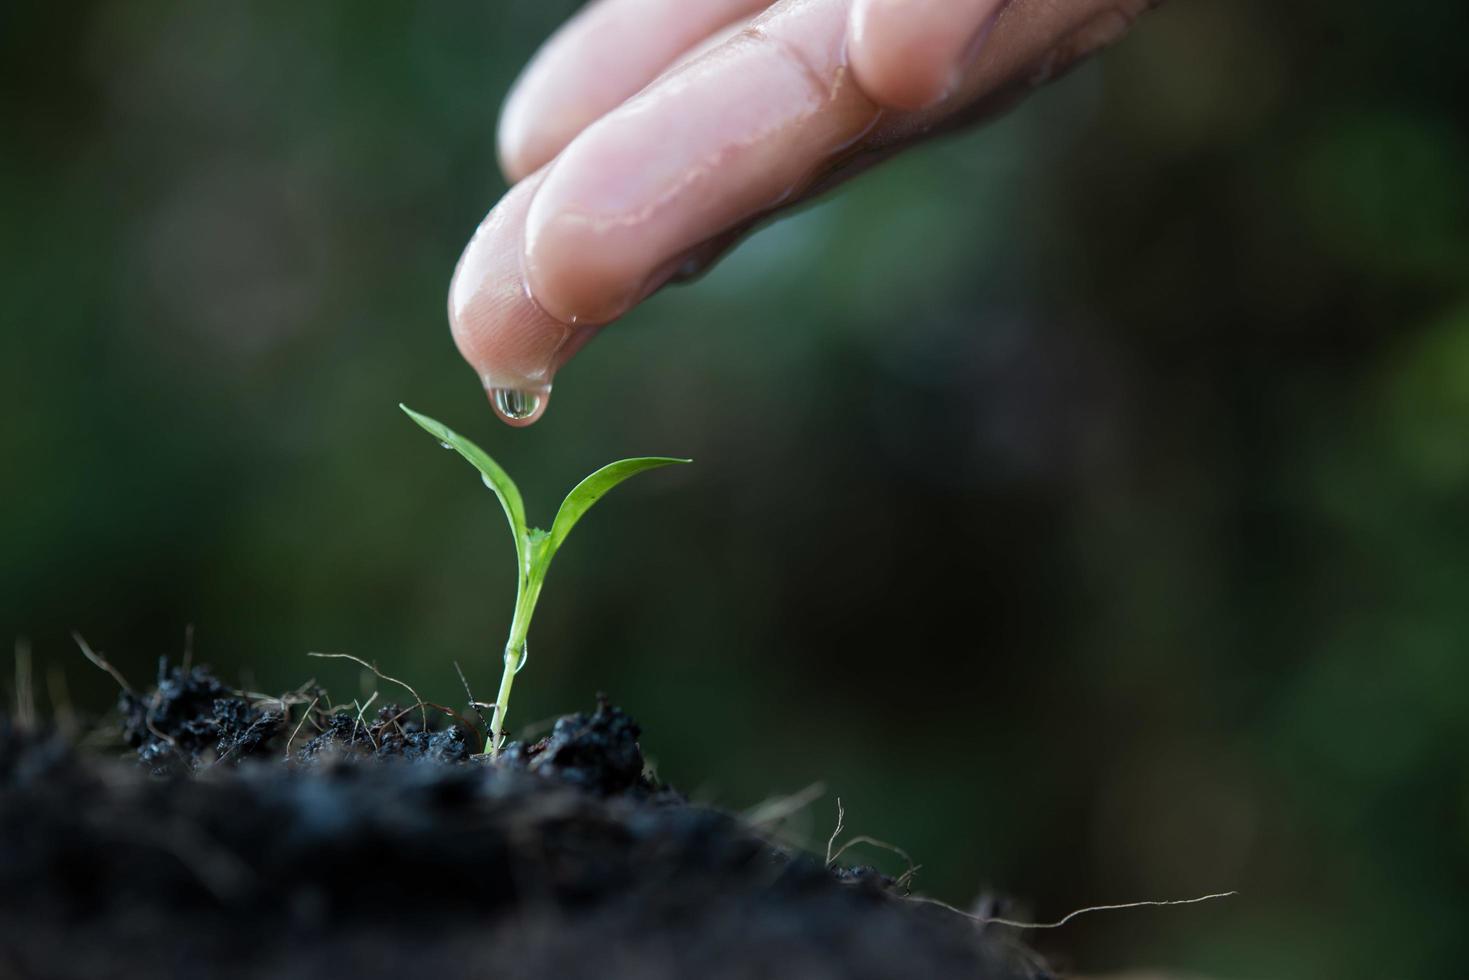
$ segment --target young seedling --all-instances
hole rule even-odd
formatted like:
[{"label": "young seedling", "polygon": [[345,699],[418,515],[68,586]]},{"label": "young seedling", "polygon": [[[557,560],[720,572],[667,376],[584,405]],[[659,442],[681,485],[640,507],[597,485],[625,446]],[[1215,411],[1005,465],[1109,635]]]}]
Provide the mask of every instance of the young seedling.
[{"label": "young seedling", "polygon": [[495,493],[507,517],[515,542],[518,576],[517,594],[509,636],[504,653],[504,668],[491,722],[490,753],[496,756],[503,746],[505,722],[514,677],[527,660],[527,637],[532,616],[552,559],[580,518],[608,491],[639,472],[677,463],[688,463],[692,460],[666,457],[643,457],[620,460],[602,467],[578,483],[562,502],[548,532],[528,525],[519,489],[504,470],[477,445],[437,421],[400,405],[405,413],[440,442],[442,448],[455,450],[480,472],[484,485]]}]

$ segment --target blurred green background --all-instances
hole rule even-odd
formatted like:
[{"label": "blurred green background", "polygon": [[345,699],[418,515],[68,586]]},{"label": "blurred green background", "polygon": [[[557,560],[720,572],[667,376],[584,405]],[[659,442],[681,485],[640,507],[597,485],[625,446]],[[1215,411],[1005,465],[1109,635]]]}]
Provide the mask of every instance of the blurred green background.
[{"label": "blurred green background", "polygon": [[1146,18],[1128,40],[993,126],[911,153],[749,241],[701,283],[661,294],[564,371],[544,424],[519,433],[498,425],[450,341],[442,309],[458,250],[503,188],[492,145],[499,100],[538,42],[576,6],[571,0],[382,5],[332,2],[7,4],[1,9],[0,330],[0,629],[32,645],[42,676],[61,670],[78,706],[99,713],[114,692],[74,651],[73,627],[139,680],[196,625],[196,657],[257,688],[284,689],[311,676],[350,694],[360,681],[349,665],[305,660],[306,650],[352,651],[443,700],[461,699],[453,659],[489,694],[511,608],[514,563],[502,516],[475,476],[396,412],[401,399],[481,440],[518,479],[542,522],[573,481],[610,458],[647,452],[693,456],[697,466],[642,478],[601,504],[559,559],[541,608],[513,715],[521,724],[585,706],[603,688],[640,718],[663,777],[732,808],[821,780],[830,790],[804,819],[823,842],[841,795],[851,830],[899,842],[921,861],[920,888],[955,903],[993,887],[1051,918],[1080,905],[1241,889],[1241,897],[1206,906],[1093,915],[1037,942],[1089,971],[1154,965],[1220,978],[1459,977],[1469,946],[1469,144],[1463,124],[1469,6],[1446,0],[1391,14],[1373,5],[1178,0]]}]

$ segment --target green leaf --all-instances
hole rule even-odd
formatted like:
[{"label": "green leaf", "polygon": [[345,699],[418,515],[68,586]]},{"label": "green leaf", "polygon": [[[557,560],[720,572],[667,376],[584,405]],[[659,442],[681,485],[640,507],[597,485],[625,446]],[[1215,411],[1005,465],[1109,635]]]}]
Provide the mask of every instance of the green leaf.
[{"label": "green leaf", "polygon": [[505,471],[486,453],[474,443],[435,420],[400,404],[400,408],[421,427],[432,435],[444,446],[453,449],[479,471],[486,486],[493,491],[499,500],[510,524],[515,541],[517,557],[523,567],[526,563],[524,542],[528,535],[527,523],[523,501],[517,486]]},{"label": "green leaf", "polygon": [[668,465],[691,463],[689,459],[665,457],[638,457],[613,462],[592,473],[573,488],[562,503],[553,522],[543,554],[547,563],[564,541],[577,521],[599,500],[613,488],[638,473]]}]

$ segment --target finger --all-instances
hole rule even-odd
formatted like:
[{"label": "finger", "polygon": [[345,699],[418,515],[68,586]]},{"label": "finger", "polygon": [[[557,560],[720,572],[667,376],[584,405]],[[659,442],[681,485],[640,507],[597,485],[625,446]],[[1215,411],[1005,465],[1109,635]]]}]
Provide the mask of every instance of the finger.
[{"label": "finger", "polygon": [[987,40],[984,55],[967,68],[954,96],[919,112],[883,111],[853,83],[844,60],[847,0],[787,0],[756,20],[750,29],[677,71],[670,72],[577,137],[551,166],[515,187],[488,216],[465,252],[451,288],[450,314],[457,344],[488,387],[547,392],[554,374],[597,330],[672,277],[694,274],[746,230],[774,211],[828,187],[919,138],[996,110],[1098,46],[1116,38],[1148,0],[1013,0]]},{"label": "finger", "polygon": [[512,425],[530,425],[544,412],[555,370],[586,339],[577,337],[578,330],[547,315],[531,297],[522,272],[523,232],[526,208],[545,175],[539,172],[513,187],[481,223],[458,262],[449,290],[449,316],[452,335],[462,356],[474,368],[498,413]]},{"label": "finger", "polygon": [[583,128],[640,90],[689,49],[699,46],[709,35],[768,6],[770,0],[595,0],[570,20],[547,41],[520,76],[506,102],[499,125],[498,140],[502,169],[512,183],[546,164]]},{"label": "finger", "polygon": [[883,112],[853,81],[845,60],[848,0],[783,0],[728,43],[661,79],[584,131],[551,166],[527,213],[525,270],[529,287],[547,312],[566,323],[605,323],[621,315],[673,275],[700,244],[800,197],[805,190],[860,151],[918,137],[964,107],[1027,85],[1052,48],[1090,21],[1115,14],[1117,0],[1015,0],[987,42],[986,53],[967,69],[952,100],[920,113]]},{"label": "finger", "polygon": [[664,77],[584,131],[553,163],[526,217],[526,270],[529,286],[548,312],[565,322],[606,323],[623,313],[675,271],[685,251],[794,195],[819,164],[852,144],[877,120],[878,108],[852,84],[844,65],[846,0],[778,4],[725,44]]},{"label": "finger", "polygon": [[922,109],[949,96],[961,82],[967,62],[978,52],[1004,5],[1006,0],[853,0],[848,28],[850,65],[863,90],[880,104],[901,109]]}]

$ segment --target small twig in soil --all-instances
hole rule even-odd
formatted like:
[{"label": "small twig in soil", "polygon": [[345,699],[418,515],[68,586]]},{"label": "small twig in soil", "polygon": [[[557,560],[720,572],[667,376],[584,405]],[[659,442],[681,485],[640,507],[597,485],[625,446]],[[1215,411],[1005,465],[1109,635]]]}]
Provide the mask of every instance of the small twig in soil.
[{"label": "small twig in soil", "polygon": [[401,709],[398,713],[387,719],[384,725],[391,725],[397,732],[400,737],[406,737],[408,733],[403,727],[400,720],[419,706],[417,705],[410,705],[409,707]]},{"label": "small twig in soil", "polygon": [[905,880],[911,880],[912,875],[916,873],[918,867],[909,853],[899,846],[865,835],[858,835],[849,839],[831,855],[830,861],[834,862],[838,859],[850,848],[864,844],[887,850],[897,855],[907,863],[908,867],[900,881]]},{"label": "small twig in soil", "polygon": [[782,797],[774,797],[766,800],[745,812],[744,818],[749,824],[759,827],[780,823],[792,815],[805,809],[825,794],[826,788],[822,782],[816,782],[795,793]]},{"label": "small twig in soil", "polygon": [[423,704],[434,708],[452,719],[464,728],[475,733],[479,738],[479,731],[474,725],[455,710],[444,705],[429,701],[423,702]]},{"label": "small twig in soil", "polygon": [[836,800],[837,812],[837,819],[835,828],[828,842],[826,856],[826,866],[830,867],[835,859],[833,852],[836,842],[844,828],[845,810],[839,796]]},{"label": "small twig in soil", "polygon": [[1146,907],[1188,905],[1238,895],[1237,891],[1231,891],[1209,894],[1193,898],[1177,900],[1151,900],[1086,907],[1071,912],[1056,921],[1047,923],[1035,923],[1023,922],[997,917],[978,916],[936,899],[919,896],[908,897],[908,901],[934,905],[955,913],[982,925],[1000,925],[1020,929],[1052,929],[1061,927],[1080,915],[1100,911],[1132,909]]},{"label": "small twig in soil", "polygon": [[345,659],[356,663],[372,672],[379,679],[396,684],[408,691],[414,698],[415,704],[422,712],[422,723],[424,731],[428,731],[428,721],[426,711],[426,703],[412,686],[403,681],[385,674],[379,670],[377,666],[351,654],[341,653],[310,652],[307,656],[328,659]]},{"label": "small twig in soil", "polygon": [[290,749],[292,744],[302,728],[310,717],[312,711],[320,700],[320,696],[317,696],[306,709],[297,725],[289,737],[284,749],[283,761],[289,761],[290,757]]},{"label": "small twig in soil", "polygon": [[359,705],[355,699],[353,704],[358,706],[358,712],[356,721],[354,725],[353,736],[355,738],[356,730],[357,726],[361,726],[369,741],[373,746],[376,752],[378,744],[375,738],[373,738],[371,731],[363,722],[363,717],[367,709],[377,698],[380,692],[374,691],[372,695],[366,702]]},{"label": "small twig in soil", "polygon": [[314,677],[298,686],[298,688],[280,695],[275,695],[243,689],[232,688],[231,692],[236,696],[250,702],[254,706],[272,702],[278,705],[283,714],[288,714],[290,707],[297,704],[303,704],[317,699],[307,697],[306,691],[316,689],[316,682]]},{"label": "small twig in soil", "polygon": [[358,706],[358,700],[350,702],[343,702],[339,704],[335,704],[329,703],[322,708],[322,713],[328,717],[349,711]]},{"label": "small twig in soil", "polygon": [[219,756],[210,764],[210,768],[220,765],[229,758],[244,741],[261,727],[273,726],[277,720],[275,716],[264,713],[260,718],[253,722],[239,738],[235,740],[225,752]]},{"label": "small twig in soil", "polygon": [[[453,709],[441,704],[430,701],[420,701],[401,710],[385,722],[397,728],[400,734],[406,736],[407,732],[402,728],[401,719],[415,710],[427,707],[431,707],[457,722],[462,727],[479,734],[475,726]],[[424,731],[430,730],[425,726]]]},{"label": "small twig in soil", "polygon": [[837,848],[836,843],[844,828],[845,811],[839,797],[837,803],[837,824],[827,845],[826,866],[830,867],[850,848],[863,844],[884,849],[896,854],[905,861],[907,868],[895,881],[896,886],[905,890],[910,886],[920,867],[906,850],[894,844],[866,835],[856,835]]},{"label": "small twig in soil", "polygon": [[482,709],[487,708],[493,710],[494,706],[477,700],[474,696],[467,678],[458,662],[454,660],[453,664],[466,693],[469,707],[474,710],[479,719],[486,738],[488,737],[489,725],[483,714]]},{"label": "small twig in soil", "polygon": [[133,697],[137,697],[135,690],[117,669],[90,647],[80,633],[73,631],[72,636],[84,656],[93,664],[110,675],[124,691]]},{"label": "small twig in soil", "polygon": [[922,869],[921,865],[914,864],[910,867],[894,881],[895,887],[906,894],[910,892],[912,887],[913,882],[916,878],[918,872]]},{"label": "small twig in soil", "polygon": [[182,754],[178,749],[175,739],[157,728],[154,722],[155,711],[162,705],[164,680],[166,676],[167,664],[167,656],[159,656],[157,684],[153,693],[148,702],[148,706],[145,712],[144,721],[145,727],[156,737],[167,744],[177,753]]}]

